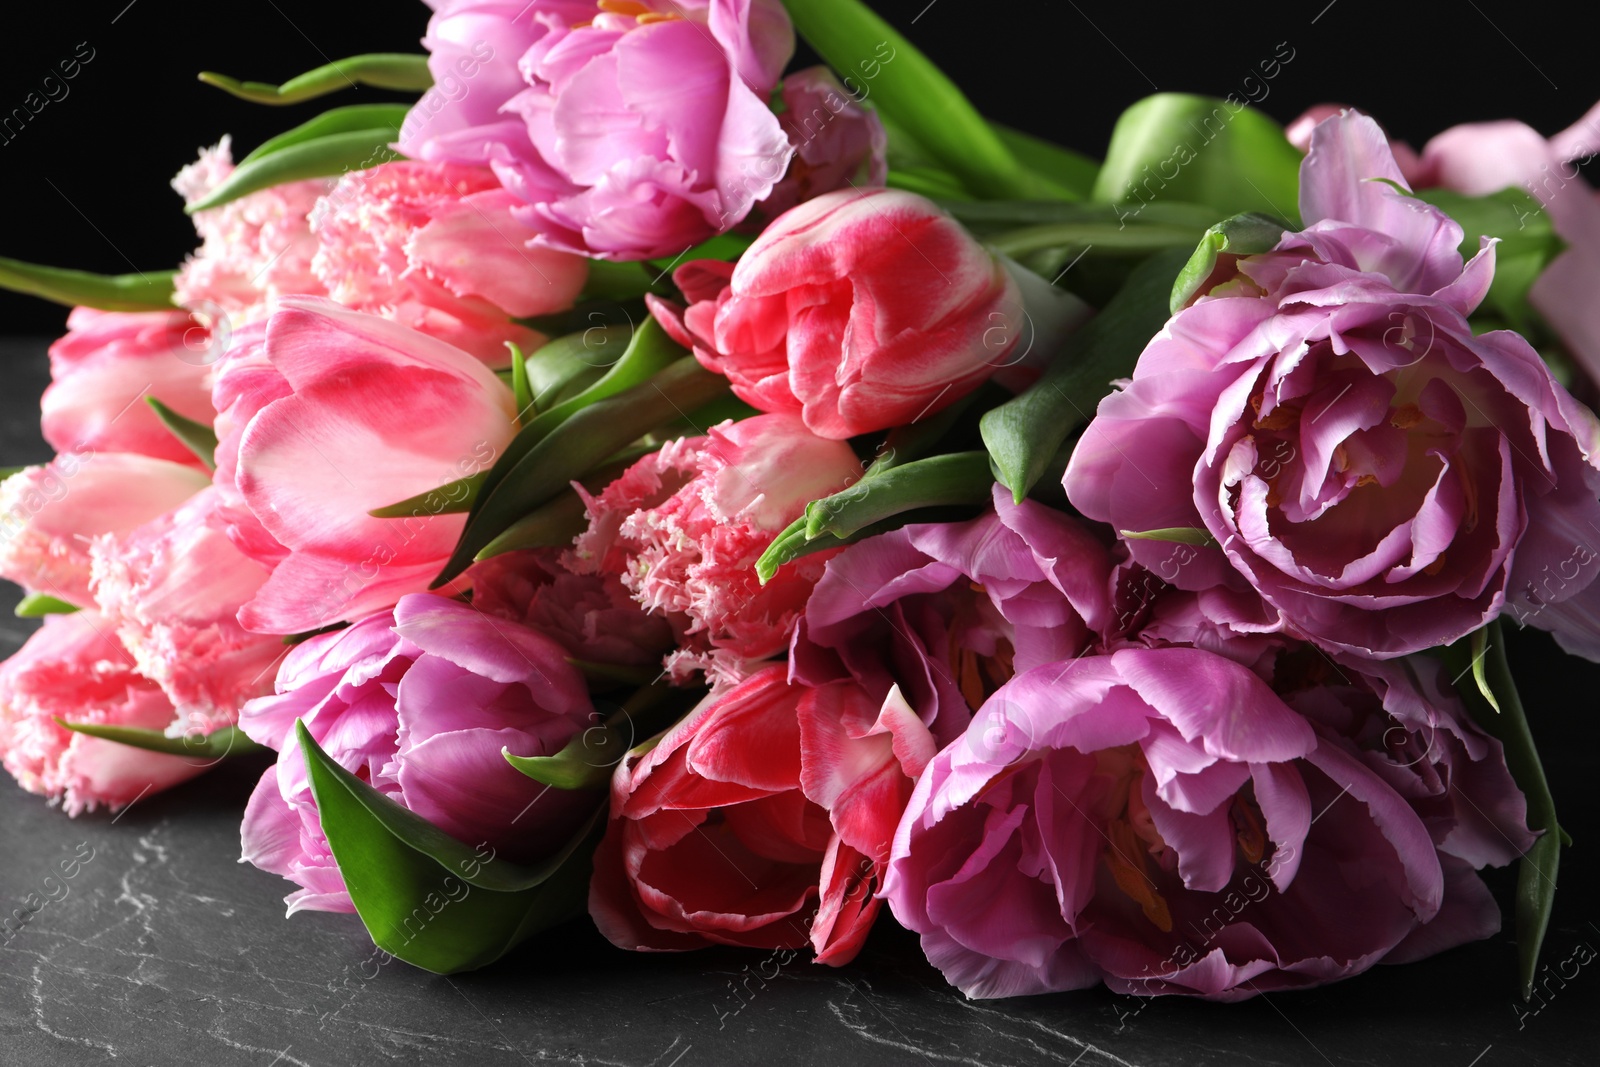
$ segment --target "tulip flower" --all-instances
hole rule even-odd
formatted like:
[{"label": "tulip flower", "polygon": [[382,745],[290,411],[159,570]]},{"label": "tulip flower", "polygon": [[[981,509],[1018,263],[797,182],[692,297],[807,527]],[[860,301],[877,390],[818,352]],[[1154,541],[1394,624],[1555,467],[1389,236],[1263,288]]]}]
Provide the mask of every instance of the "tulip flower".
[{"label": "tulip flower", "polygon": [[1268,609],[1226,619],[1241,629],[1277,629],[1334,649],[1386,659],[1453,642],[1510,609],[1521,621],[1552,629],[1569,649],[1600,658],[1590,607],[1600,556],[1590,545],[1600,517],[1600,422],[1555,381],[1533,347],[1509,330],[1475,334],[1466,317],[1486,293],[1495,266],[1491,244],[1463,266],[1460,226],[1432,206],[1408,196],[1383,134],[1370,118],[1347,113],[1318,125],[1302,170],[1303,233],[1285,235],[1275,251],[1238,260],[1238,276],[1179,312],[1143,351],[1129,386],[1105,399],[1075,448],[1064,481],[1079,511],[1129,533],[1192,528],[1208,543],[1132,540],[1132,558],[1165,581],[1192,591],[1222,586],[1257,592]]},{"label": "tulip flower", "polygon": [[253,740],[281,751],[279,762],[266,771],[247,805],[241,833],[244,859],[301,886],[287,898],[290,914],[300,910],[353,911],[353,906],[322,831],[303,756],[295,739],[294,724],[299,719],[328,756],[390,798],[470,846],[484,844],[515,862],[534,862],[563,846],[590,815],[595,800],[589,793],[551,790],[516,771],[502,756],[502,748],[523,756],[553,756],[579,730],[592,723],[593,710],[582,678],[555,641],[524,626],[484,615],[473,607],[435,595],[405,596],[391,612],[371,616],[346,629],[313,637],[291,651],[278,674],[275,694],[251,702],[239,725]]},{"label": "tulip flower", "polygon": [[136,661],[140,673],[160,685],[189,729],[207,733],[233,723],[245,701],[270,691],[274,668],[286,651],[280,638],[247,632],[236,619],[241,607],[255,595],[270,572],[244,555],[231,543],[216,517],[220,497],[210,487],[168,513],[134,529],[100,535],[91,545],[92,587],[98,609]]},{"label": "tulip flower", "polygon": [[793,415],[765,415],[713,427],[707,437],[678,439],[638,461],[596,497],[583,492],[590,523],[562,562],[577,573],[616,575],[645,609],[669,619],[683,642],[666,664],[676,677],[704,669],[715,682],[737,681],[747,672],[743,664],[783,650],[827,557],[821,553],[798,560],[762,586],[753,566],[775,537],[802,513],[807,503],[847,487],[860,477],[862,467],[848,445],[815,436]]},{"label": "tulip flower", "polygon": [[[330,189],[331,180],[316,179],[278,184],[211,209],[193,213],[192,219],[203,244],[179,269],[174,300],[182,306],[199,310],[235,329],[268,317],[280,295],[325,295],[325,289],[311,269],[316,246],[308,221],[318,199]],[[172,186],[190,205],[203,200],[234,172],[230,138],[225,137],[215,146],[205,150],[173,179]],[[219,336],[200,356],[210,363],[229,346],[226,336]]]},{"label": "tulip flower", "polygon": [[158,686],[135,671],[132,657],[120,646],[108,621],[88,609],[71,614],[50,616],[17,653],[0,665],[0,760],[25,790],[48,797],[72,816],[103,807],[114,811],[144,796],[194,777],[209,766],[208,762],[145,750],[67,730],[57,720],[162,731],[175,724],[175,709]]},{"label": "tulip flower", "polygon": [[52,383],[41,400],[43,437],[59,452],[99,451],[135,453],[200,467],[199,458],[161,423],[145,398],[154,398],[185,418],[210,426],[213,416],[207,366],[194,353],[209,343],[209,332],[184,311],[121,313],[75,307],[68,319],[68,333],[50,347]]},{"label": "tulip flower", "polygon": [[488,168],[401,161],[347,174],[315,207],[309,223],[319,245],[311,267],[334,300],[354,309],[378,314],[469,351],[491,365],[508,362],[507,341],[531,351],[545,341],[543,335],[511,321],[569,309],[586,281],[587,269],[583,258],[527,245],[534,234],[513,217],[514,198],[502,188]]},{"label": "tulip flower", "polygon": [[735,265],[706,260],[684,264],[673,277],[691,304],[685,311],[651,296],[656,319],[709,369],[729,377],[735,395],[763,411],[800,414],[813,434],[839,439],[919,421],[967,394],[1006,364],[1024,323],[1020,292],[999,262],[931,201],[899,190],[865,189],[830,193],[804,203],[773,222]]},{"label": "tulip flower", "polygon": [[927,958],[970,998],[1001,997],[1105,985],[1124,995],[1184,994],[1226,1001],[1338,980],[1382,962],[1418,959],[1499,930],[1499,908],[1475,869],[1511,862],[1531,843],[1524,800],[1511,779],[1500,745],[1469,722],[1437,661],[1418,661],[1415,674],[1376,662],[1333,677],[1323,656],[1302,647],[1276,657],[1271,686],[1238,662],[1198,648],[1135,648],[1038,667],[996,691],[965,736],[935,756],[917,785],[897,833],[885,893],[896,918],[921,935]]},{"label": "tulip flower", "polygon": [[172,510],[208,486],[206,475],[194,467],[136,454],[67,452],[46,465],[27,468],[0,482],[0,575],[30,590],[81,607],[92,606],[90,545],[97,535],[126,533]]},{"label": "tulip flower", "polygon": [[[252,554],[273,569],[270,578],[239,615],[246,628],[265,633],[300,633],[390,606],[406,593],[425,589],[449,556],[465,522],[461,514],[434,514],[423,508],[405,519],[377,519],[367,513],[487,469],[516,431],[516,404],[512,391],[471,354],[387,320],[348,310],[323,299],[285,299],[266,330],[265,357],[281,385],[258,362],[240,367],[251,379],[234,400],[243,408],[229,417],[233,426],[253,406],[279,390],[284,394],[260,405],[238,436],[237,457],[219,455],[219,468],[232,468],[240,499],[279,548]],[[242,535],[235,539],[247,552],[257,537]]]},{"label": "tulip flower", "polygon": [[595,4],[566,0],[440,0],[429,26],[430,68],[439,84],[410,113],[401,129],[400,148],[414,159],[489,165],[523,206],[516,213],[543,246],[617,261],[674,256],[743,220],[784,174],[793,147],[766,102],[793,50],[795,36],[778,0],[600,0]]}]

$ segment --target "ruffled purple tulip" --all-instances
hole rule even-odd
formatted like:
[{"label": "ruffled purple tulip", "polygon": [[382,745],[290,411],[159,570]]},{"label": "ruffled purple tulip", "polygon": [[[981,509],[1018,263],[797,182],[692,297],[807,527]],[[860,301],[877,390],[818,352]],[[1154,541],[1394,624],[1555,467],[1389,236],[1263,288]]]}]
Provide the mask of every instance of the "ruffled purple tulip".
[{"label": "ruffled purple tulip", "polygon": [[964,736],[935,757],[919,780],[896,836],[885,893],[898,920],[919,933],[929,960],[970,997],[990,998],[1105,985],[1126,995],[1187,994],[1222,1000],[1331,982],[1384,962],[1415,960],[1498,931],[1500,910],[1474,869],[1510,861],[1529,845],[1524,799],[1511,780],[1500,746],[1469,723],[1434,660],[1333,671],[1324,657],[1303,645],[1276,658],[1273,689],[1243,665],[1206,650],[1179,647],[1135,648],[1034,668],[996,692]]},{"label": "ruffled purple tulip", "polygon": [[1144,351],[1129,385],[1106,399],[1075,450],[1064,481],[1073,504],[1086,515],[1132,533],[1186,527],[1210,535],[1213,547],[1146,539],[1129,543],[1133,559],[1167,582],[1194,591],[1221,585],[1255,589],[1268,605],[1267,620],[1229,619],[1241,629],[1279,629],[1331,649],[1389,658],[1453,641],[1510,609],[1522,621],[1554,629],[1569,649],[1600,659],[1600,622],[1586,593],[1599,570],[1600,423],[1553,378],[1528,342],[1508,330],[1474,336],[1466,316],[1484,296],[1495,266],[1490,245],[1463,267],[1460,225],[1409,195],[1380,128],[1367,117],[1346,113],[1317,126],[1302,173],[1303,232],[1286,235],[1273,252],[1238,260],[1236,274],[1175,315]]},{"label": "ruffled purple tulip", "polygon": [[863,541],[832,559],[809,600],[791,649],[791,678],[813,687],[849,680],[880,705],[895,686],[941,746],[956,738],[988,696],[1016,673],[1080,654],[1107,624],[1110,567],[1106,551],[1083,524],[1031,500],[1017,504],[1003,487],[994,487],[994,511],[963,523],[915,524]]},{"label": "ruffled purple tulip", "polygon": [[241,830],[244,859],[303,887],[286,898],[290,913],[301,910],[352,911],[353,906],[324,834],[293,728],[298,718],[333,761],[462,842],[520,862],[541,859],[566,843],[593,809],[593,796],[547,788],[515,771],[502,756],[503,747],[520,756],[553,755],[589,722],[593,712],[583,679],[558,643],[528,628],[439,596],[416,594],[402,598],[392,612],[369,617],[344,630],[312,638],[290,652],[278,674],[276,694],[247,704],[239,724],[252,739],[281,751],[279,762],[264,774],[248,804]]},{"label": "ruffled purple tulip", "polygon": [[525,207],[516,214],[544,246],[606,259],[629,260],[674,255],[740,222],[784,174],[794,149],[766,102],[794,48],[793,27],[778,0],[437,0],[426,40],[436,85],[412,110],[401,130],[400,148],[415,159],[489,165]]}]

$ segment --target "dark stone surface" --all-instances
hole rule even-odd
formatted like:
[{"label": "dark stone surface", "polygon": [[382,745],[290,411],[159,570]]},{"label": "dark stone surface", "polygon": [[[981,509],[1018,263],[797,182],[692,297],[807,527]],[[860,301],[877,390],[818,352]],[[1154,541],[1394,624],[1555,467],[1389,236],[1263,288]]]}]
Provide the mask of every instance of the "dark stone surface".
[{"label": "dark stone surface", "polygon": [[[1598,669],[1559,657],[1544,635],[1526,634],[1512,648],[1565,820],[1579,844],[1562,862],[1563,886],[1548,939],[1546,994],[1531,1012],[1514,997],[1514,945],[1508,933],[1410,966],[1377,969],[1338,986],[1227,1005],[1122,997],[1099,991],[998,1002],[968,1002],[922,960],[916,940],[884,918],[857,963],[841,970],[730,949],[661,956],[623,954],[604,943],[587,922],[572,922],[483,971],[445,979],[377,956],[354,915],[282,915],[287,883],[238,862],[238,818],[266,759],[245,757],[171,792],[142,799],[115,817],[101,813],[70,820],[4,778],[0,783],[0,912],[10,917],[31,893],[55,897],[0,948],[0,1063],[9,1065],[200,1064],[222,1067],[335,1067],[415,1063],[503,1067],[549,1063],[691,1067],[698,1064],[782,1064],[1157,1065],[1311,1064],[1494,1067],[1509,1064],[1595,1064],[1591,1021],[1600,1002],[1600,965],[1575,966],[1600,946],[1593,901],[1600,874],[1591,856],[1600,825],[1591,791]],[[38,460],[48,454],[37,434],[35,399],[47,381],[42,341],[0,344],[7,382],[0,400],[0,465]],[[13,589],[0,600],[0,652],[13,651],[32,625],[12,618]],[[70,881],[44,880],[92,849],[92,857]],[[1503,898],[1511,880],[1499,871],[1493,882]]]}]

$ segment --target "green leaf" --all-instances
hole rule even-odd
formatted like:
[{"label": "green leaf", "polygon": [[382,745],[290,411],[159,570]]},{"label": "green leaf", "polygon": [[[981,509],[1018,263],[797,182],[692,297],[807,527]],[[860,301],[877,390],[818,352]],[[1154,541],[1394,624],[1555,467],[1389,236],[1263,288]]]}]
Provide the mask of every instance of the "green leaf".
[{"label": "green leaf", "polygon": [[512,342],[507,342],[507,346],[510,351],[512,360],[512,387],[519,418],[524,418],[536,413],[533,393],[529,381],[526,358],[518,345]]},{"label": "green leaf", "polygon": [[1175,201],[1150,204],[1135,217],[1127,218],[1127,210],[1117,205],[1036,200],[942,201],[940,206],[980,237],[1046,226],[1095,226],[1120,225],[1124,228],[1144,224],[1158,224],[1202,233],[1216,221],[1216,211],[1208,206]]},{"label": "green leaf", "polygon": [[1120,537],[1130,540],[1149,540],[1185,544],[1204,547],[1214,546],[1216,542],[1213,536],[1207,531],[1194,528],[1179,527],[1139,531],[1119,530]]},{"label": "green leaf", "polygon": [[71,614],[80,610],[78,606],[48,595],[37,593],[31,593],[24,596],[15,607],[14,612],[15,616],[21,618],[32,618],[55,614]]},{"label": "green leaf", "polygon": [[603,260],[590,260],[588,264],[588,276],[582,292],[584,298],[614,302],[619,302],[641,298],[648,292],[655,292],[659,295],[669,295],[673,289],[664,280],[659,286],[652,281],[659,273],[640,261],[615,262]]},{"label": "green leaf", "polygon": [[573,383],[592,371],[602,371],[616,364],[633,341],[635,331],[632,326],[604,325],[581,330],[552,340],[530,355],[525,365],[533,408],[531,413],[522,406],[524,425],[528,424],[530,417],[548,411],[557,404],[557,398]]},{"label": "green leaf", "polygon": [[1275,248],[1287,228],[1285,223],[1269,216],[1251,213],[1234,216],[1210,227],[1173,284],[1169,308],[1173,315],[1183,308],[1195,297],[1207,291],[1220,256],[1244,256],[1265,253]]},{"label": "green leaf", "polygon": [[1481,236],[1498,238],[1500,242],[1495,251],[1495,272],[1481,309],[1498,311],[1513,328],[1526,333],[1538,318],[1528,303],[1528,292],[1548,264],[1567,247],[1555,232],[1547,211],[1521,188],[1509,188],[1487,196],[1471,197],[1441,189],[1426,189],[1411,194],[1440,208],[1463,226],[1463,239],[1458,249],[1466,259],[1478,253]]},{"label": "green leaf", "polygon": [[[1469,641],[1459,641],[1444,650],[1444,660],[1452,672],[1460,694],[1479,726],[1503,743],[1506,762],[1517,785],[1526,796],[1528,827],[1542,834],[1520,861],[1514,908],[1521,992],[1525,1000],[1530,999],[1555,895],[1562,842],[1571,843],[1557,819],[1553,799],[1509,665],[1501,622],[1495,621]],[[1480,660],[1486,683],[1494,695],[1493,705],[1477,688],[1459,684],[1469,669],[1476,673]]]},{"label": "green leaf", "polygon": [[208,470],[215,470],[215,452],[219,441],[211,427],[192,420],[172,410],[155,397],[145,397],[146,403],[151,407],[162,424],[183,444],[199,458]]},{"label": "green leaf", "polygon": [[1190,248],[1201,231],[1195,227],[1135,221],[1133,225],[1108,222],[1101,223],[1085,222],[1031,227],[989,237],[986,242],[996,252],[1013,257],[1021,257],[1037,251],[1060,248],[1083,249],[1094,248],[1102,254],[1143,255],[1174,247]]},{"label": "green leaf", "polygon": [[929,199],[941,201],[962,201],[968,196],[965,189],[956,178],[941,169],[924,167],[906,167],[889,170],[885,184],[889,187],[911,192]]},{"label": "green leaf", "polygon": [[1115,379],[1127,376],[1146,344],[1166,323],[1172,283],[1188,254],[1176,248],[1149,258],[1134,270],[1124,286],[1087,326],[1070,335],[1038,382],[1018,396],[986,413],[979,425],[997,476],[1019,502],[1026,497],[1072,432],[1087,422]]},{"label": "green leaf", "polygon": [[207,734],[192,733],[173,738],[161,731],[124,726],[67,721],[58,717],[54,721],[68,730],[141,749],[175,756],[217,760],[230,756],[246,754],[264,748],[244,734],[238,726],[228,726]]},{"label": "green leaf", "polygon": [[407,113],[407,106],[398,104],[367,104],[331,109],[290,130],[268,139],[239,161],[240,166],[253,162],[291,147],[332,135],[387,128],[399,129]]},{"label": "green leaf", "polygon": [[1488,651],[1489,628],[1484,626],[1470,635],[1471,667],[1474,681],[1479,692],[1497,715],[1503,713],[1498,699],[1487,677],[1487,669],[1485,663]]},{"label": "green leaf", "polygon": [[508,527],[475,553],[474,562],[480,562],[508,552],[536,548],[568,547],[587,526],[586,507],[576,492],[564,492],[557,495]]},{"label": "green leaf", "polygon": [[784,0],[797,30],[822,58],[844,78],[845,87],[858,99],[869,100],[883,115],[902,128],[972,192],[987,197],[1027,197],[1047,194],[949,78],[898,32],[858,0]]},{"label": "green leaf", "polygon": [[295,732],[306,763],[323,830],[356,909],[376,946],[393,956],[434,973],[448,974],[480,967],[497,960],[520,941],[581,911],[586,900],[592,849],[603,823],[604,804],[599,804],[589,822],[565,847],[540,865],[523,866],[467,846],[381,794],[334,762],[320,749],[301,722]]},{"label": "green leaf", "polygon": [[463,513],[469,511],[488,474],[482,471],[416,495],[401,502],[371,510],[368,514],[376,518],[393,519]]},{"label": "green leaf", "polygon": [[[460,574],[480,551],[511,526],[560,493],[570,483],[657,426],[710,401],[727,390],[727,380],[703,370],[693,358],[681,358],[654,377],[619,394],[585,405],[541,436],[528,448],[516,450],[521,434],[492,470],[452,557],[434,583],[436,588]],[[505,469],[500,463],[512,459]],[[644,336],[648,323],[638,333]]]},{"label": "green leaf", "polygon": [[189,214],[214,208],[263,189],[294,181],[337,175],[401,158],[387,146],[399,135],[396,127],[382,127],[319,136],[299,142],[241,165],[220,185],[204,198],[185,207]]},{"label": "green leaf", "polygon": [[805,533],[808,540],[827,535],[843,539],[868,526],[914,509],[946,505],[982,505],[990,501],[994,482],[987,453],[976,451],[941,455],[892,466],[841,491],[807,505]]},{"label": "green leaf", "polygon": [[199,73],[199,80],[247,101],[271,105],[286,105],[298,103],[359,85],[399,91],[426,91],[433,83],[425,55],[393,53],[373,53],[344,58],[295,77],[280,85],[256,82],[241,82],[228,76],[212,72]]},{"label": "green leaf", "polygon": [[1281,127],[1267,116],[1246,106],[1222,100],[1185,94],[1165,93],[1149,96],[1128,108],[1118,120],[1094,189],[1094,200],[1125,205],[1133,217],[1142,212],[1140,206],[1169,199],[1204,204],[1214,208],[1218,217],[1250,212],[1268,212],[1282,218],[1297,219],[1300,153],[1288,142]]},{"label": "green leaf", "polygon": [[0,468],[0,483],[30,468],[27,464],[21,466],[12,466]]},{"label": "green leaf", "polygon": [[1063,200],[1085,200],[1092,194],[1100,164],[1091,158],[1018,130],[990,121],[990,127],[1018,161],[1049,186],[1051,193]]},{"label": "green leaf", "polygon": [[657,680],[662,672],[656,671],[614,713],[602,719],[599,712],[593,713],[594,725],[574,736],[560,752],[547,757],[523,757],[502,748],[502,756],[523,775],[550,787],[565,790],[604,788],[611,780],[613,771],[633,746],[643,721],[648,737],[677,719],[681,710],[670,703],[652,715],[652,708],[683,692],[665,681]]},{"label": "green leaf", "polygon": [[86,306],[101,310],[130,312],[164,310],[174,310],[173,297],[176,272],[168,270],[116,275],[106,275],[46,266],[0,257],[0,288],[36,297],[67,306]]}]

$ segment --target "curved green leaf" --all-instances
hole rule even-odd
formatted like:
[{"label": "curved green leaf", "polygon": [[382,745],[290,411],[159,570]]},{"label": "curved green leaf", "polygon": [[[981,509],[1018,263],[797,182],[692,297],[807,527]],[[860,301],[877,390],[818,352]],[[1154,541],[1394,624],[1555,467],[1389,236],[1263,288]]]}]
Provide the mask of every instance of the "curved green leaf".
[{"label": "curved green leaf", "polygon": [[0,257],[0,288],[36,297],[67,306],[86,306],[101,310],[126,312],[174,310],[173,297],[176,272],[169,270],[116,275],[102,275],[62,268],[51,267]]},{"label": "curved green leaf", "polygon": [[14,616],[21,618],[32,618],[55,614],[70,614],[81,610],[78,606],[51,596],[39,593],[31,593],[26,595],[19,601],[14,610]]},{"label": "curved green leaf", "polygon": [[1148,540],[1184,544],[1202,547],[1208,547],[1216,544],[1215,538],[1206,530],[1187,527],[1177,527],[1139,531],[1119,530],[1120,537],[1129,540]]},{"label": "curved green leaf", "polygon": [[483,548],[511,526],[608,458],[662,423],[713,400],[728,389],[727,380],[702,369],[693,358],[681,358],[653,378],[622,393],[582,407],[524,451],[496,483],[486,484],[453,556],[434,583],[435,588],[460,574]]},{"label": "curved green leaf", "polygon": [[989,125],[1017,160],[1048,186],[1052,195],[1064,200],[1084,200],[1091,195],[1100,166],[1096,160],[1026,133],[991,121]]},{"label": "curved green leaf", "polygon": [[1025,392],[986,413],[979,425],[997,476],[1012,491],[1017,502],[1026,497],[1072,432],[1087,422],[1115,379],[1129,375],[1140,353],[1169,317],[1168,306],[1174,277],[1188,256],[1182,249],[1173,249],[1151,257],[1135,269],[1122,289],[1085,327],[1070,335],[1040,379]]},{"label": "curved green leaf", "polygon": [[1002,140],[947,76],[895,29],[858,0],[784,0],[797,30],[825,61],[843,77],[846,89],[859,99],[865,99],[905,131],[974,193],[990,197],[1026,197],[1046,194],[1012,154]]},{"label": "curved green leaf", "polygon": [[[1556,815],[1554,802],[1508,662],[1502,625],[1497,621],[1482,630],[1482,638],[1460,641],[1444,650],[1444,658],[1454,676],[1456,688],[1481,728],[1501,741],[1514,780],[1526,796],[1528,827],[1542,834],[1520,861],[1514,908],[1521,992],[1525,1000],[1530,999],[1555,895],[1562,843],[1571,844]],[[1475,673],[1481,669],[1498,709],[1472,685],[1462,685],[1462,678],[1470,669]]]},{"label": "curved green leaf", "polygon": [[1227,255],[1236,257],[1264,253],[1275,248],[1287,227],[1282,221],[1268,216],[1253,213],[1234,216],[1209,228],[1174,283],[1168,308],[1173,315],[1186,306],[1194,297],[1207,291],[1220,256]]},{"label": "curved green leaf", "polygon": [[539,865],[522,866],[469,847],[383,795],[339,766],[319,748],[302,723],[297,723],[296,736],[306,762],[323,829],[357,911],[376,945],[395,957],[435,973],[451,974],[491,963],[528,936],[580,912],[586,899],[592,849],[603,825],[604,803],[563,849]]},{"label": "curved green leaf", "polygon": [[157,398],[147,396],[145,400],[162,424],[211,471],[216,470],[215,455],[218,439],[212,427],[190,419],[174,411]]},{"label": "curved green leaf", "polygon": [[388,145],[397,138],[398,128],[384,126],[316,137],[293,144],[269,155],[258,157],[236,168],[228,178],[203,199],[187,206],[185,210],[191,214],[223,205],[246,195],[277,185],[300,180],[337,175],[370,167],[400,158]]},{"label": "curved green leaf", "polygon": [[1134,216],[1141,212],[1143,205],[1168,200],[1205,204],[1215,209],[1218,217],[1261,211],[1292,220],[1298,219],[1298,178],[1302,155],[1287,141],[1281,126],[1260,112],[1234,101],[1164,92],[1146,98],[1129,107],[1118,120],[1093,192],[1094,200],[1125,205]]},{"label": "curved green leaf", "polygon": [[237,162],[241,166],[292,147],[331,135],[386,128],[399,129],[407,113],[406,105],[395,104],[368,104],[335,108],[323,113],[292,129],[268,139]]},{"label": "curved green leaf", "polygon": [[399,502],[369,511],[372,517],[390,519],[464,513],[469,511],[486,477],[486,472],[481,472],[459,479]]},{"label": "curved green leaf", "polygon": [[359,85],[399,91],[425,91],[434,84],[425,55],[394,53],[372,53],[343,58],[295,77],[279,85],[256,82],[245,82],[214,72],[200,72],[199,80],[250,102],[273,105],[286,105],[298,103]]},{"label": "curved green leaf", "polygon": [[58,717],[54,720],[65,729],[141,749],[175,756],[214,760],[261,750],[262,746],[252,740],[237,726],[228,726],[207,734],[187,734],[176,737],[169,736],[161,731],[124,726],[68,721]]},{"label": "curved green leaf", "polygon": [[976,451],[941,455],[892,466],[841,491],[807,505],[805,533],[809,540],[825,535],[843,539],[872,524],[914,509],[945,505],[980,505],[989,502],[994,481],[986,452]]}]

